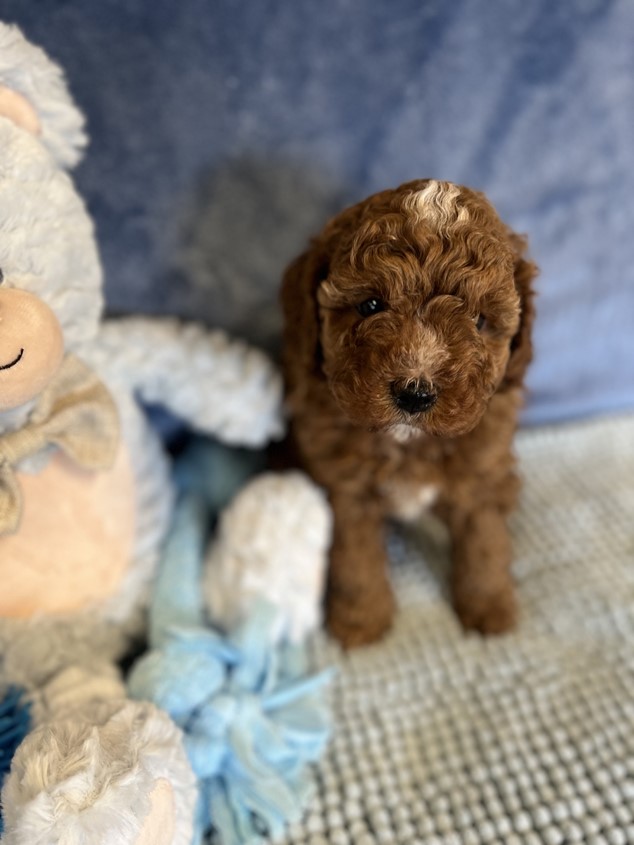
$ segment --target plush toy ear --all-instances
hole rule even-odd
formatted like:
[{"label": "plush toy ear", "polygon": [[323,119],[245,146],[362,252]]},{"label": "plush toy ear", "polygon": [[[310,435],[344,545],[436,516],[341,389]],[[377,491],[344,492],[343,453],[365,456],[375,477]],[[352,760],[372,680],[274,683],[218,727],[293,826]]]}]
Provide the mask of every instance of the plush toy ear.
[{"label": "plush toy ear", "polygon": [[328,275],[329,261],[324,242],[321,239],[313,242],[310,248],[291,263],[285,272],[282,283],[281,298],[284,317],[284,351],[283,355],[284,369],[291,400],[306,386],[307,376],[319,374],[321,367],[321,356],[319,336],[319,322],[317,298],[317,290],[320,284]]},{"label": "plush toy ear", "polygon": [[521,315],[519,328],[511,343],[511,354],[504,380],[505,387],[521,387],[526,370],[532,358],[532,342],[531,338],[532,328],[535,312],[533,301],[534,297],[533,280],[538,272],[537,266],[531,261],[523,257],[527,247],[526,238],[509,231],[509,238],[516,255],[514,273],[515,285],[520,298]]},{"label": "plush toy ear", "polygon": [[61,167],[72,168],[79,162],[88,138],[84,131],[84,119],[71,97],[62,70],[39,48],[27,41],[18,27],[0,22],[0,116],[9,118],[18,126],[36,135]]},{"label": "plush toy ear", "polygon": [[35,136],[39,135],[41,131],[40,122],[37,113],[29,101],[22,95],[8,88],[4,85],[0,84],[0,116],[6,117],[18,126]]}]

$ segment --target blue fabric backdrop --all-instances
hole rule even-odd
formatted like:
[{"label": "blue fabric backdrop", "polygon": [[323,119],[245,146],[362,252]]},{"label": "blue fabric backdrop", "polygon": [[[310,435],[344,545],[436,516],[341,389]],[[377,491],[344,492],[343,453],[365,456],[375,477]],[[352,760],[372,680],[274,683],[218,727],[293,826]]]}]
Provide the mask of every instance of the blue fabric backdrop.
[{"label": "blue fabric backdrop", "polygon": [[18,24],[66,68],[73,91],[88,117],[92,146],[76,177],[97,221],[107,276],[108,301],[111,311],[169,312],[205,319],[274,349],[280,334],[276,292],[281,269],[328,214],[374,190],[420,176],[447,178],[486,190],[510,225],[531,235],[533,255],[541,266],[537,357],[531,375],[527,422],[554,420],[634,406],[634,4],[629,0],[319,0],[101,0],[89,3],[78,0],[0,0],[1,18]]}]

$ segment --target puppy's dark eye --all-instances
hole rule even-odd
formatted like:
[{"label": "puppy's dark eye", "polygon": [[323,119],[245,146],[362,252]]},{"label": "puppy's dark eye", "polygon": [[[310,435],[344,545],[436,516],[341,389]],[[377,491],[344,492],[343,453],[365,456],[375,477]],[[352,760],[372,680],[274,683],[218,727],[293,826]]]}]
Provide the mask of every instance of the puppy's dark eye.
[{"label": "puppy's dark eye", "polygon": [[487,324],[487,320],[483,314],[479,314],[479,315],[476,321],[476,327],[479,332],[483,331]]},{"label": "puppy's dark eye", "polygon": [[365,318],[384,310],[385,306],[384,302],[380,299],[376,297],[372,297],[363,302],[356,307],[359,314]]}]

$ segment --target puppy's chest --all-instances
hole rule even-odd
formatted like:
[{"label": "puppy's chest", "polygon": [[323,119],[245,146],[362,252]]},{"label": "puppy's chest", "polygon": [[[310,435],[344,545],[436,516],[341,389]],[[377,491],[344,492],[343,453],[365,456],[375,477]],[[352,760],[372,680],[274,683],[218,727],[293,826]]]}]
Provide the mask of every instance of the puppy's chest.
[{"label": "puppy's chest", "polygon": [[445,487],[442,452],[429,442],[409,443],[399,448],[387,448],[384,461],[377,475],[378,489],[385,502],[388,514],[397,519],[408,522],[414,521],[435,504]]}]

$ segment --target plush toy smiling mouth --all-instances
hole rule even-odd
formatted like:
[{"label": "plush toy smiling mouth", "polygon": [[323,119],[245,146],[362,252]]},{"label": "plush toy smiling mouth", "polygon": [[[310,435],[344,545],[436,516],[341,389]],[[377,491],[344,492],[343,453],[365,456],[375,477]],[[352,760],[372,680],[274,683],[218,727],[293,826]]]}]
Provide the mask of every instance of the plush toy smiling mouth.
[{"label": "plush toy smiling mouth", "polygon": [[22,359],[25,349],[21,348],[19,353],[15,359],[9,363],[0,366],[0,370],[7,370],[15,366]]},{"label": "plush toy smiling mouth", "polygon": [[0,289],[0,363],[0,384],[0,412],[18,407],[36,397],[50,382],[57,372],[63,358],[64,346],[61,327],[52,309],[41,299],[30,291],[4,287]]}]

